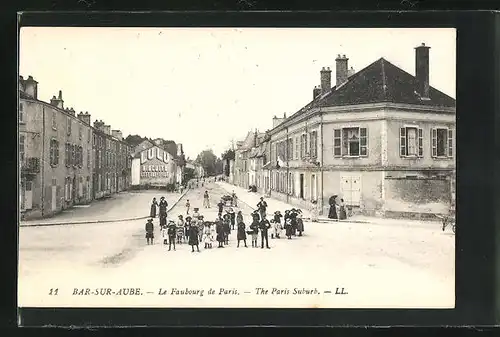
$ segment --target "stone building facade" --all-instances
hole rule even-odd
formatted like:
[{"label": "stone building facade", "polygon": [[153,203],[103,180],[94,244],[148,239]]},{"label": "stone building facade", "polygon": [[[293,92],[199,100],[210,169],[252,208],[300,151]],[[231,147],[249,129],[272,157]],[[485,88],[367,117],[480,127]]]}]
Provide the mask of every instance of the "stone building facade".
[{"label": "stone building facade", "polygon": [[[454,201],[455,161],[455,100],[429,85],[429,48],[423,44],[415,48],[416,76],[411,75],[383,58],[379,59],[357,73],[348,68],[348,57],[339,54],[336,60],[336,83],[332,88],[330,67],[320,70],[320,86],[313,89],[313,100],[301,109],[287,118],[273,120],[273,128],[268,131],[269,140],[261,143],[269,145],[270,163],[261,168],[270,179],[270,196],[304,208],[311,208],[313,200],[318,202],[324,215],[328,212],[330,198],[335,195],[343,199],[352,210],[374,215],[420,215],[446,212]],[[268,192],[265,183],[260,191]]]},{"label": "stone building facade", "polygon": [[[74,205],[90,203],[96,197],[94,164],[95,166],[94,144],[95,134],[101,132],[90,125],[90,114],[84,113],[76,114],[74,108],[65,108],[61,90],[57,96],[53,96],[49,103],[38,99],[38,83],[30,76],[26,79],[19,77],[19,105],[18,109],[19,121],[20,204],[21,218],[26,219],[48,217]],[[128,153],[127,145],[122,141],[115,139],[114,143],[119,142],[123,151]],[[119,165],[127,165],[125,162]]]}]

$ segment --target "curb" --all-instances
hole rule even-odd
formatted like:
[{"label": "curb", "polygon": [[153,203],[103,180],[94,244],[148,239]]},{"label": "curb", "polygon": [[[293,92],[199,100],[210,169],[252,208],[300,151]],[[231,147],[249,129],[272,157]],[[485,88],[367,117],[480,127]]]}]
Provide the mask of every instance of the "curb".
[{"label": "curb", "polygon": [[[318,218],[318,223],[325,223],[329,222],[338,223],[354,223],[369,224],[374,222],[359,220],[336,220],[325,218]],[[238,197],[238,201],[240,201],[252,208],[249,204],[239,198]],[[310,221],[312,217],[304,217],[301,219]],[[282,202],[282,201],[269,197],[268,198],[278,201]],[[224,187],[219,184],[218,184],[221,188],[225,189]],[[228,183],[225,183],[235,187],[237,185],[232,185]],[[259,195],[264,195],[259,193]]]},{"label": "curb", "polygon": [[[137,217],[121,219],[103,220],[88,220],[69,222],[58,222],[40,223],[28,225],[29,224],[19,224],[19,227],[42,227],[51,226],[74,225],[85,224],[108,223],[117,222],[130,221],[141,220],[146,219],[151,217],[149,216],[140,216],[142,217]],[[187,193],[191,189],[187,188],[181,195],[167,210],[169,213],[180,201]]]}]

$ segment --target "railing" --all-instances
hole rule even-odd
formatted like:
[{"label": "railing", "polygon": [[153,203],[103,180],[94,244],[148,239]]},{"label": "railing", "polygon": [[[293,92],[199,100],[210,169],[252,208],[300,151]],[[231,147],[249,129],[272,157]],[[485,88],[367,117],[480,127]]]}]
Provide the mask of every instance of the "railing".
[{"label": "railing", "polygon": [[38,158],[32,157],[34,158],[28,158],[24,160],[21,164],[21,172],[24,174],[36,174],[40,172],[40,159]]}]

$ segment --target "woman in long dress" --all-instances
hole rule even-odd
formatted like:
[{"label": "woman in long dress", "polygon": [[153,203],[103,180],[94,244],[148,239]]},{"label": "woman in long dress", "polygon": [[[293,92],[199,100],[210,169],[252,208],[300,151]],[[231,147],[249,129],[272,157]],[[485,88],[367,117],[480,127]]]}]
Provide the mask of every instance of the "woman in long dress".
[{"label": "woman in long dress", "polygon": [[158,204],[156,198],[153,198],[152,203],[150,209],[150,216],[151,218],[155,218],[156,217],[156,213]]},{"label": "woman in long dress", "polygon": [[335,195],[331,197],[329,201],[330,206],[328,218],[338,220],[337,209],[336,211],[337,204],[336,200],[337,196]]}]

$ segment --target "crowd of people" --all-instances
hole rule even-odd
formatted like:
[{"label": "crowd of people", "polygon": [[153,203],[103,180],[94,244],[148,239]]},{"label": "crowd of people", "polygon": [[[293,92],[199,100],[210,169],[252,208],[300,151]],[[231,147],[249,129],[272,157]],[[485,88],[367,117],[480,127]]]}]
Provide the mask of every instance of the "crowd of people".
[{"label": "crowd of people", "polygon": [[[157,216],[156,212],[158,208],[158,213],[161,237],[164,245],[168,246],[168,251],[175,250],[177,245],[186,243],[191,246],[192,252],[200,252],[199,244],[204,244],[204,249],[212,249],[214,242],[218,244],[217,248],[223,248],[229,245],[230,236],[232,232],[236,230],[237,248],[242,244],[248,249],[247,236],[251,236],[251,247],[259,248],[259,233],[260,235],[260,249],[270,249],[269,242],[269,233],[272,239],[280,239],[284,230],[286,238],[291,240],[293,236],[302,236],[304,229],[302,218],[302,212],[298,209],[286,210],[284,215],[278,210],[268,219],[267,209],[268,205],[262,196],[256,208],[251,214],[252,220],[248,228],[245,223],[241,209],[235,212],[233,207],[237,207],[237,197],[234,191],[230,197],[224,196],[217,205],[218,213],[215,221],[206,221],[203,215],[199,213],[199,208],[194,207],[191,215],[191,205],[188,199],[185,204],[186,214],[180,214],[176,221],[167,220],[167,210],[168,204],[163,196],[159,203],[153,198],[150,215],[145,227],[147,245],[154,245],[154,226],[153,219]],[[210,208],[209,192],[205,190],[203,203],[205,208]]]}]

